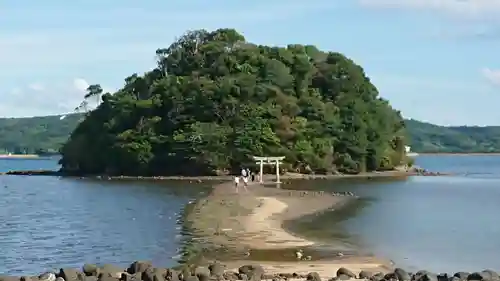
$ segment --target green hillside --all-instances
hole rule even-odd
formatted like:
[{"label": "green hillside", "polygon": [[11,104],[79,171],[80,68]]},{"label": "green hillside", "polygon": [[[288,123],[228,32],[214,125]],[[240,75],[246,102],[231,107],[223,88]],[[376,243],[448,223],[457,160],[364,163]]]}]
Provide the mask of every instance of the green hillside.
[{"label": "green hillside", "polygon": [[66,140],[81,119],[82,114],[70,114],[68,115],[62,115],[22,118],[0,118],[0,154],[4,153],[27,154],[50,154],[57,153],[59,149]]},{"label": "green hillside", "polygon": [[418,152],[443,153],[485,153],[500,152],[500,126],[488,126],[484,127],[474,126],[462,126],[452,127],[438,126],[433,124],[412,120],[405,120],[408,135],[410,136],[410,140],[413,151]]}]

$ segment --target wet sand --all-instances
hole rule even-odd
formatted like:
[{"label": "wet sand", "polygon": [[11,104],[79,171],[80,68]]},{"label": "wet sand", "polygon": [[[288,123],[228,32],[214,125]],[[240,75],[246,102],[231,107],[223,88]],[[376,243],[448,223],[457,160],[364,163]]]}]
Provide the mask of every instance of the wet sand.
[{"label": "wet sand", "polygon": [[[285,190],[274,187],[267,187],[257,184],[253,184],[248,187],[249,191],[245,192],[242,188],[236,194],[233,183],[224,183],[216,186],[208,197],[198,200],[186,217],[190,230],[194,235],[194,241],[202,251],[202,260],[211,261],[216,259],[224,262],[230,268],[236,268],[251,261],[264,267],[267,272],[293,273],[317,271],[321,276],[334,276],[339,267],[346,267],[354,271],[368,270],[387,271],[391,266],[390,262],[372,257],[351,254],[347,256],[340,252],[335,250],[335,245],[329,244],[329,250],[321,249],[321,242],[302,237],[285,229],[282,224],[286,221],[291,220],[341,207],[347,202],[357,199],[351,196],[334,195],[322,192]],[[297,260],[294,253],[299,249],[304,250],[304,257],[310,256],[310,260]]]}]

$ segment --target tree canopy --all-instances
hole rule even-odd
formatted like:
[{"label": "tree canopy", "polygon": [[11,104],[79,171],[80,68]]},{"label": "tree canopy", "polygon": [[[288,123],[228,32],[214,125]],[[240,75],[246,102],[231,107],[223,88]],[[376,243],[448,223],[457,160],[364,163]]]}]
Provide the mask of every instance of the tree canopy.
[{"label": "tree canopy", "polygon": [[62,148],[62,170],[69,173],[123,175],[177,175],[226,174],[254,162],[250,156],[286,156],[284,168],[291,171],[325,173],[335,172],[354,173],[383,169],[391,169],[403,161],[405,139],[404,123],[399,112],[393,109],[387,101],[381,98],[361,67],[342,54],[334,52],[322,52],[312,45],[291,44],[285,47],[263,46],[247,42],[243,36],[233,29],[219,29],[212,32],[201,30],[188,32],[170,46],[156,51],[157,67],[141,75],[133,74],[126,78],[124,86],[114,94],[103,93],[99,85],[90,85],[87,97],[100,96],[102,101],[97,109],[87,112],[85,120],[78,125]]},{"label": "tree canopy", "polygon": [[[83,114],[74,114],[20,118],[0,118],[0,153],[39,154],[57,154],[71,133],[82,119]],[[414,120],[405,120],[406,131],[410,137],[409,141],[413,151],[421,153],[479,153],[500,152],[500,126],[486,126],[482,127],[476,126],[441,126]],[[67,117],[61,120],[62,115]]]}]

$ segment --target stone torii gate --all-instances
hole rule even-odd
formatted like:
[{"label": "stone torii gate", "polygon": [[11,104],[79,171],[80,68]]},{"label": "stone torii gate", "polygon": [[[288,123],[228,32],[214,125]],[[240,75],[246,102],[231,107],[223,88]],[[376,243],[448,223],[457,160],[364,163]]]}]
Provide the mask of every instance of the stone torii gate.
[{"label": "stone torii gate", "polygon": [[269,165],[275,165],[276,167],[276,183],[280,183],[279,166],[279,165],[283,163],[281,161],[285,159],[285,156],[275,157],[267,157],[253,156],[253,158],[260,167],[259,176],[259,182],[263,184],[263,166],[264,164]]}]

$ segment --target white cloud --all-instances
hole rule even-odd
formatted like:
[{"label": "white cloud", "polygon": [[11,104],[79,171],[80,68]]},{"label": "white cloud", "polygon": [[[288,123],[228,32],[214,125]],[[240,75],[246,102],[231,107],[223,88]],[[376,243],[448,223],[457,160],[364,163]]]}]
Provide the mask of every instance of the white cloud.
[{"label": "white cloud", "polygon": [[488,68],[483,68],[481,71],[482,75],[492,84],[496,86],[500,86],[500,70],[496,70]]},{"label": "white cloud", "polygon": [[76,89],[82,92],[82,93],[86,91],[89,86],[89,84],[85,79],[79,78],[77,78],[73,80],[73,85],[75,88]]},{"label": "white cloud", "polygon": [[[1,95],[0,112],[2,117],[13,117],[34,116],[62,114],[72,112],[82,102],[88,83],[84,78],[76,78],[72,81],[68,81],[43,85],[35,83],[22,87],[14,88],[10,91]],[[91,100],[89,103],[91,108],[95,106],[95,102]]]},{"label": "white cloud", "polygon": [[42,84],[38,83],[35,83],[31,84],[28,86],[31,90],[36,91],[42,91],[44,90],[44,86]]},{"label": "white cloud", "polygon": [[378,8],[404,9],[423,10],[431,10],[457,16],[473,19],[478,19],[483,20],[487,18],[491,19],[500,13],[500,0],[359,0],[360,4],[367,7]]}]

